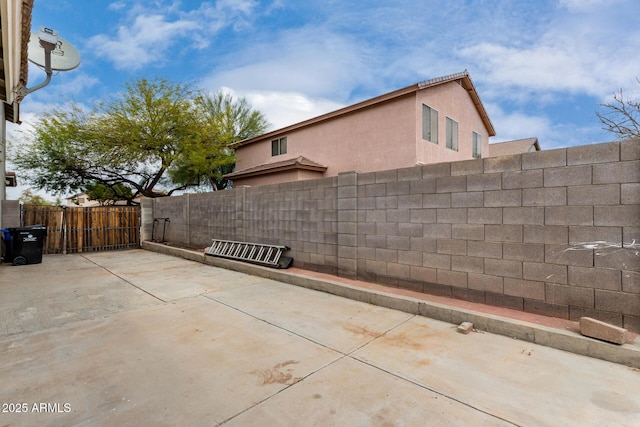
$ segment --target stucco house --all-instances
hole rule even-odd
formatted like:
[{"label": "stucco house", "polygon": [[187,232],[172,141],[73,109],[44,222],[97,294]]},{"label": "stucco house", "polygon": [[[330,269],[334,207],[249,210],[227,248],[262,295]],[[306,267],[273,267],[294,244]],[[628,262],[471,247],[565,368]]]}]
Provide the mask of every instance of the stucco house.
[{"label": "stucco house", "polygon": [[486,157],[489,149],[489,137],[495,136],[494,128],[467,71],[424,81],[260,136],[240,141],[232,145],[237,155],[236,171],[226,175],[236,186],[269,184],[334,176],[346,171],[370,172],[426,164]]}]

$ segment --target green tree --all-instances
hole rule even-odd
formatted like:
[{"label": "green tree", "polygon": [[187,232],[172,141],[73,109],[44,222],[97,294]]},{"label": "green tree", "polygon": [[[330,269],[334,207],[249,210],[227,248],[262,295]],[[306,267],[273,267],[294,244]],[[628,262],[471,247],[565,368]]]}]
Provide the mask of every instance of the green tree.
[{"label": "green tree", "polygon": [[[613,93],[613,101],[600,105],[604,108],[604,112],[596,114],[600,121],[603,129],[615,135],[617,139],[622,140],[640,137],[640,97],[633,98],[624,96],[622,88],[618,93]],[[636,80],[640,85],[640,78]]]},{"label": "green tree", "polygon": [[226,147],[226,141],[218,137],[216,121],[224,119],[205,110],[204,95],[189,86],[157,78],[149,80],[143,78],[127,85],[124,92],[110,100],[100,103],[89,112],[76,105],[54,110],[40,119],[26,139],[31,143],[21,145],[14,162],[34,187],[59,194],[73,193],[95,188],[114,190],[114,196],[127,199],[130,204],[136,196],[157,197],[166,196],[217,175],[219,168],[226,167],[233,162],[233,156]]},{"label": "green tree", "polygon": [[222,176],[233,171],[235,164],[235,155],[228,145],[235,142],[265,133],[270,125],[262,113],[254,109],[244,97],[236,100],[229,94],[219,91],[214,94],[200,94],[194,101],[196,109],[200,116],[200,121],[203,125],[204,138],[193,140],[193,144],[178,161],[178,166],[169,173],[174,182],[186,184],[190,182],[205,182],[215,191],[229,188],[229,182]]},{"label": "green tree", "polygon": [[111,205],[118,201],[125,201],[132,200],[133,196],[132,192],[130,188],[120,183],[117,183],[111,186],[107,186],[100,183],[86,185],[85,192],[89,200],[93,200],[97,201],[102,205]]},{"label": "green tree", "polygon": [[53,205],[52,203],[41,196],[33,193],[30,189],[25,189],[18,198],[18,201],[26,205],[50,206]]}]

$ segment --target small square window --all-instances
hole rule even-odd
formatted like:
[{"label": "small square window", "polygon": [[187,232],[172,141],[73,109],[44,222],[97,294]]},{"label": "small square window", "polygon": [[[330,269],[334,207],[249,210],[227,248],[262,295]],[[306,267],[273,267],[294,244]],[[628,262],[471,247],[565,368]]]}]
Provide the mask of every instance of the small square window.
[{"label": "small square window", "polygon": [[479,134],[473,131],[472,136],[472,157],[475,158],[481,158],[482,156],[482,136]]},{"label": "small square window", "polygon": [[450,118],[446,116],[446,147],[454,151],[458,151],[458,123]]},{"label": "small square window", "polygon": [[435,144],[438,144],[438,112],[432,108],[424,104],[422,106],[422,138]]},{"label": "small square window", "polygon": [[272,140],[272,156],[275,156],[287,153],[287,137],[283,137],[281,138]]}]

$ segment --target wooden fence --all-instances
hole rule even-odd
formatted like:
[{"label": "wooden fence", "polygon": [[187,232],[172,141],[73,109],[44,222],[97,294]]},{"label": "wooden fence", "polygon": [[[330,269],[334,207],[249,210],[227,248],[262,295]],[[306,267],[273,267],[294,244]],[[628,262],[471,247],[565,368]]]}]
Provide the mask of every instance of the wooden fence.
[{"label": "wooden fence", "polygon": [[135,206],[73,207],[62,207],[23,205],[21,212],[21,220],[22,226],[43,225],[47,227],[47,236],[44,241],[43,254],[60,254],[101,251],[130,248],[136,248],[140,246],[140,208]]}]

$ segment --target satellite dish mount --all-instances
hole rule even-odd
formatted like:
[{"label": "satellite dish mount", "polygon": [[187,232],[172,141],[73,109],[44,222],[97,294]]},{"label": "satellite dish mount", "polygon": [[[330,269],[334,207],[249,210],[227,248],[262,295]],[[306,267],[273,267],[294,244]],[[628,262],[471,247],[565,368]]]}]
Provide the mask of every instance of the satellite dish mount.
[{"label": "satellite dish mount", "polygon": [[29,61],[39,66],[44,68],[46,75],[45,81],[31,88],[23,87],[19,88],[19,95],[22,99],[27,95],[46,86],[50,83],[53,71],[67,71],[76,68],[80,63],[80,56],[76,49],[69,43],[59,37],[57,31],[44,27],[40,27],[39,32],[32,32],[28,47],[28,57]]}]

